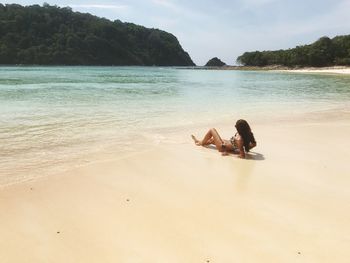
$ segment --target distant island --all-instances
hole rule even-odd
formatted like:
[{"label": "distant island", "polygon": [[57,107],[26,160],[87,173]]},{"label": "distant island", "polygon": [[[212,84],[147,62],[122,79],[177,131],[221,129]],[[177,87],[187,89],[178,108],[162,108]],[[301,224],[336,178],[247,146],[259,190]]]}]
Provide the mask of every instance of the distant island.
[{"label": "distant island", "polygon": [[298,66],[303,67],[317,67],[340,66],[350,65],[350,35],[345,35],[343,36],[337,36],[332,39],[324,37],[309,45],[298,46],[292,49],[272,51],[264,51],[246,52],[237,58],[237,63],[244,66],[256,66],[261,67],[275,65],[280,65],[288,67],[294,67]]},{"label": "distant island", "polygon": [[219,59],[220,58],[215,57],[211,59],[204,65],[207,67],[221,67],[227,65]]},{"label": "distant island", "polygon": [[174,35],[158,29],[151,29],[130,23],[124,23],[119,20],[112,21],[85,13],[73,12],[71,8],[67,7],[62,8],[45,4],[41,6],[37,5],[23,6],[16,4],[0,4],[0,64],[49,65],[119,65],[172,66],[195,66],[189,55],[183,49]]}]

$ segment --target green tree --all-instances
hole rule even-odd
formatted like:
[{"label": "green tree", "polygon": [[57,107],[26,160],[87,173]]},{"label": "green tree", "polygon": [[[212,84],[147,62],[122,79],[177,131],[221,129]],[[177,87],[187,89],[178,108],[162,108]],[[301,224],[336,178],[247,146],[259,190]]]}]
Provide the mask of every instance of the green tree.
[{"label": "green tree", "polygon": [[338,36],[332,39],[326,37],[322,37],[311,45],[298,46],[295,48],[286,50],[268,51],[262,51],[246,52],[237,58],[237,63],[248,66],[282,65],[289,66],[313,66],[317,67],[337,65],[350,65],[350,35],[345,36]]},{"label": "green tree", "polygon": [[124,23],[119,20],[111,21],[88,14],[73,12],[71,8],[67,7],[62,8],[44,3],[43,6],[35,5],[25,7],[15,4],[0,4],[0,64],[12,64],[16,63],[25,64],[72,65],[151,65],[182,66],[194,65],[190,57],[182,48],[175,36],[164,31],[148,28],[130,23]]}]

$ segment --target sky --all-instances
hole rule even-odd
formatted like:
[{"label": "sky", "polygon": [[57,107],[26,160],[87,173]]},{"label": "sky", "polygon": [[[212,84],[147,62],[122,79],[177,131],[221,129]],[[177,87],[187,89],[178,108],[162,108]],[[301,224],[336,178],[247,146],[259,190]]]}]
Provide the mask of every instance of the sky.
[{"label": "sky", "polygon": [[41,4],[46,3],[62,7],[69,6],[75,11],[90,13],[100,17],[104,17],[111,20],[120,20],[124,22],[130,22],[152,28],[158,28],[174,34],[178,39],[184,50],[188,52],[194,62],[198,65],[204,65],[210,58],[217,57],[229,65],[235,65],[237,57],[247,51],[258,51],[292,48],[298,45],[310,44],[323,36],[333,37],[337,35],[350,34],[350,0],[203,0],[83,0],[59,0],[53,1],[49,0],[43,1],[18,0],[14,1],[1,1],[2,4],[13,3],[24,5]]}]

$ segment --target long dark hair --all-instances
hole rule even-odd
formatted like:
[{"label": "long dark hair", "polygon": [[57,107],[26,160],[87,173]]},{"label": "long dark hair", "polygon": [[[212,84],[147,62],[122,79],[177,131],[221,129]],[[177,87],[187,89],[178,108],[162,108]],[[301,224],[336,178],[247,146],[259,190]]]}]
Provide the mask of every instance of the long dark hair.
[{"label": "long dark hair", "polygon": [[250,151],[249,150],[249,144],[251,143],[255,144],[256,142],[256,141],[249,125],[247,121],[242,119],[241,119],[237,121],[235,126],[239,134],[242,138],[243,140],[243,144],[246,152]]}]

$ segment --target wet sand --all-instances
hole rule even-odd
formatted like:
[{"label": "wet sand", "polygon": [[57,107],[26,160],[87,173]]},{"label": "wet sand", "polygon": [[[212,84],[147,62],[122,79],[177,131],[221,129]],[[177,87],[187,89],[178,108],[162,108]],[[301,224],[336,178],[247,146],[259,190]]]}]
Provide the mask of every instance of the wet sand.
[{"label": "wet sand", "polygon": [[[191,132],[198,136],[206,132],[206,127],[174,135],[171,139],[145,151],[124,158],[91,164],[56,176],[18,184],[0,189],[0,262],[206,262],[328,262],[348,262],[350,255],[350,182],[349,149],[350,119],[348,116],[330,121],[326,118],[310,120],[305,119],[288,122],[252,122],[258,145],[245,161],[234,156],[223,157],[214,149],[195,146],[190,137]],[[227,138],[231,135],[231,125],[223,124],[215,127]]]}]

